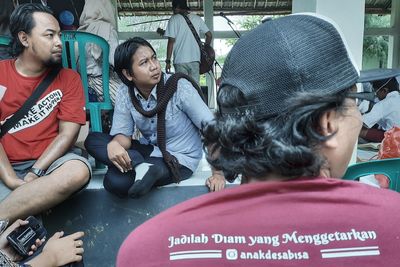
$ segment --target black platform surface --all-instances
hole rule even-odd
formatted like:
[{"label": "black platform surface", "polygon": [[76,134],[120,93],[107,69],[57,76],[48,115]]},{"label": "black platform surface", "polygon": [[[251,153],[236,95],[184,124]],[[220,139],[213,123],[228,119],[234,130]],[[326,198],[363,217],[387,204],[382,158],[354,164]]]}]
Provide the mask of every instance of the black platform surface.
[{"label": "black platform surface", "polygon": [[85,231],[84,244],[84,262],[85,266],[110,267],[115,265],[115,261],[118,250],[121,244],[125,238],[131,231],[144,222],[164,210],[176,204],[208,192],[206,186],[179,186],[177,187],[165,187],[152,190],[149,194],[139,199],[120,199],[114,196],[102,189],[94,189],[86,190],[56,207],[43,216],[43,221],[50,237],[56,231],[62,230],[66,233],[72,233],[78,231]]}]

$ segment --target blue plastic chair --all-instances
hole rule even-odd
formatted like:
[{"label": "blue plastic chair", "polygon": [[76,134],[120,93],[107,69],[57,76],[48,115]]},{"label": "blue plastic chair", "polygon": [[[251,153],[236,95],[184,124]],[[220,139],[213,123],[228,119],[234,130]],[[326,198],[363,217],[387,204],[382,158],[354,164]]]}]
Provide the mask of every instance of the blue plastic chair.
[{"label": "blue plastic chair", "polygon": [[[63,46],[62,57],[62,61],[63,67],[74,69],[80,73],[85,95],[86,108],[89,112],[90,116],[90,130],[93,132],[102,132],[101,110],[112,110],[113,108],[109,93],[109,45],[105,39],[99,36],[90,33],[77,31],[63,31],[61,37]],[[93,43],[99,46],[102,50],[102,76],[103,98],[103,102],[94,102],[89,100],[89,91],[86,65],[86,45],[92,43]],[[96,169],[104,169],[104,165],[96,161]]]},{"label": "blue plastic chair", "polygon": [[343,178],[343,179],[348,180],[356,180],[363,176],[374,174],[382,174],[389,178],[389,188],[395,191],[400,192],[400,158],[389,158],[387,159],[376,160],[364,162],[359,163],[349,166]]},{"label": "blue plastic chair", "polygon": [[[63,31],[61,39],[63,44],[62,61],[63,67],[74,69],[80,73],[84,89],[86,104],[86,108],[90,114],[90,127],[92,132],[102,132],[101,111],[104,110],[112,110],[113,108],[109,93],[109,45],[105,39],[99,36],[90,33],[77,31]],[[102,78],[103,96],[104,100],[101,102],[94,102],[90,101],[86,66],[86,44],[90,43],[93,43],[99,46],[102,50]],[[79,59],[77,64],[76,59]]]},{"label": "blue plastic chair", "polygon": [[0,35],[0,45],[7,46],[9,45],[11,41],[11,37],[3,35]]}]

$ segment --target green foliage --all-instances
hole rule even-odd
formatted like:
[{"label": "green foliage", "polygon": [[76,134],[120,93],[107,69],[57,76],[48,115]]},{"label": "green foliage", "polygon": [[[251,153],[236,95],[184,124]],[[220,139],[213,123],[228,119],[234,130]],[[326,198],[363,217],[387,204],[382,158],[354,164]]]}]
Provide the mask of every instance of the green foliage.
[{"label": "green foliage", "polygon": [[379,68],[381,68],[385,66],[388,58],[388,44],[389,40],[388,36],[367,36],[364,38],[363,49],[363,53],[364,53],[366,57],[373,58],[377,58],[379,62]]},{"label": "green foliage", "polygon": [[247,16],[245,17],[240,21],[239,22],[242,28],[246,30],[250,30],[254,28],[260,24],[263,17],[263,16],[256,15],[254,16]]},{"label": "green foliage", "polygon": [[[363,55],[368,58],[376,58],[379,63],[379,69],[385,66],[387,62],[388,56],[388,44],[389,40],[388,36],[365,36],[363,44]],[[365,28],[381,28],[390,27],[390,15],[385,15],[367,14],[365,17],[365,23],[364,21]]]},{"label": "green foliage", "polygon": [[390,15],[384,15],[370,14],[366,14],[365,17],[364,24],[365,28],[385,28],[390,27],[391,21],[390,22],[391,18]]},{"label": "green foliage", "polygon": [[[236,24],[238,25],[240,29],[246,30],[250,30],[253,29],[260,24],[263,17],[264,16],[255,15],[253,16],[243,16],[236,20]],[[237,40],[236,38],[231,38],[226,40],[226,44],[232,46],[234,45]]]}]

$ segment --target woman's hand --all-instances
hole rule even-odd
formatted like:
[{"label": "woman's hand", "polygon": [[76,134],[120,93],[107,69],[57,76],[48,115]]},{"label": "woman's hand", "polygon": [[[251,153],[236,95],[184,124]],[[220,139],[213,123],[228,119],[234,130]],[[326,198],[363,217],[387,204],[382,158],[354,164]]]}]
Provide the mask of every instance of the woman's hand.
[{"label": "woman's hand", "polygon": [[113,140],[107,145],[107,147],[108,157],[113,164],[122,172],[126,172],[132,170],[131,160],[128,153],[123,146],[120,145],[117,141]]},{"label": "woman's hand", "polygon": [[83,241],[80,239],[84,236],[84,232],[77,232],[67,236],[63,237],[64,232],[56,232],[48,241],[45,245],[41,254],[40,254],[27,263],[33,266],[62,266],[74,262],[78,262],[82,260],[82,255],[84,251],[83,246]]},{"label": "woman's hand", "polygon": [[[22,257],[10,246],[6,237],[14,230],[19,227],[23,225],[25,225],[29,223],[28,221],[20,220],[20,219],[16,221],[11,225],[1,234],[0,239],[0,249],[13,261],[17,261],[22,259]],[[29,251],[28,255],[32,255],[37,249],[40,245],[41,246],[44,241],[44,238],[43,240],[37,239],[34,245],[32,245],[31,250],[32,251]]]}]

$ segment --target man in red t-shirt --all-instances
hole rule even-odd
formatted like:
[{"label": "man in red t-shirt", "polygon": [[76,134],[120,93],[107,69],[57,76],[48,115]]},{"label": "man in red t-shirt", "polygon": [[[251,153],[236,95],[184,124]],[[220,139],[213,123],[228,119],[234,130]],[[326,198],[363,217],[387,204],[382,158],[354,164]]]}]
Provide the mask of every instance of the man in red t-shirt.
[{"label": "man in red t-shirt", "polygon": [[[21,119],[1,138],[0,151],[0,199],[6,198],[0,203],[0,219],[8,219],[12,221],[18,218],[23,218],[30,214],[36,214],[57,204],[81,189],[88,183],[91,173],[90,165],[85,158],[70,152],[79,132],[81,125],[85,123],[84,95],[79,74],[69,69],[61,69],[56,77],[25,116]],[[0,120],[2,124],[14,114],[31,95],[39,84],[53,68],[60,64],[62,44],[60,38],[60,26],[49,8],[38,4],[25,4],[20,6],[11,14],[10,29],[13,39],[11,45],[16,59],[0,61]]]},{"label": "man in red t-shirt", "polygon": [[362,125],[362,119],[355,100],[364,94],[355,92],[360,75],[337,27],[328,19],[308,14],[295,14],[263,23],[239,39],[230,52],[225,62],[217,98],[219,108],[214,120],[203,128],[204,144],[209,147],[208,159],[213,167],[223,170],[226,178],[230,181],[240,174],[244,185],[192,199],[164,212],[145,223],[129,235],[120,248],[117,259],[117,267],[140,266],[308,266],[355,266],[372,267],[379,266],[392,267],[399,266],[400,229],[396,226],[400,219],[400,193],[351,181],[341,180],[349,162]]}]

